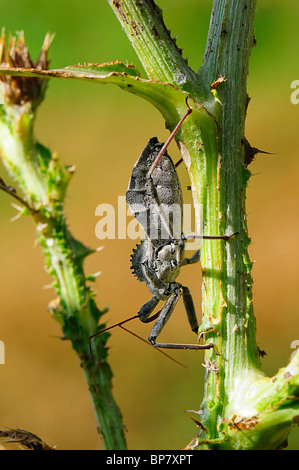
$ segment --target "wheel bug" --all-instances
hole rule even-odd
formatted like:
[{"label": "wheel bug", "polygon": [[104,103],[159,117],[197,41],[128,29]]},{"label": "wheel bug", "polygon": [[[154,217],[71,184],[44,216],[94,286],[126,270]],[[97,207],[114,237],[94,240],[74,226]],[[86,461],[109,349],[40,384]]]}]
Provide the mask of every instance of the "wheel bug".
[{"label": "wheel bug", "polygon": [[[176,281],[181,267],[199,262],[200,256],[199,249],[190,259],[184,256],[186,240],[193,238],[228,240],[238,232],[229,236],[187,235],[182,234],[183,210],[183,204],[181,187],[174,163],[166,151],[169,144],[186,118],[192,111],[186,99],[188,109],[164,144],[159,143],[156,137],[150,139],[134,166],[126,194],[126,201],[133,214],[144,230],[145,238],[133,251],[131,258],[131,268],[134,274],[140,282],[145,282],[153,297],[141,307],[137,314],[107,328],[91,336],[89,340],[91,353],[91,339],[95,336],[118,326],[124,329],[122,325],[138,317],[144,324],[156,320],[148,339],[150,344],[156,348],[200,350],[214,348],[212,343],[204,345],[189,344],[160,343],[155,341],[173,312],[180,298],[182,297],[191,329],[198,335],[198,323],[192,298],[189,288]],[[151,315],[160,301],[165,301],[163,308],[155,314]]]}]

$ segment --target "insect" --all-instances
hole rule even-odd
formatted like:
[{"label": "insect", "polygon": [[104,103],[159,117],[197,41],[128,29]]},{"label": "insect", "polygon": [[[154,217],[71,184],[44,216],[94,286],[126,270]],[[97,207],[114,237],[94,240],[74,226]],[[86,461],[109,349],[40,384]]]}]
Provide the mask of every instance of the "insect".
[{"label": "insect", "polygon": [[[198,334],[198,323],[192,298],[189,288],[176,281],[182,267],[196,263],[200,258],[199,250],[190,258],[185,257],[185,244],[188,237],[193,239],[194,235],[184,235],[182,231],[183,219],[183,202],[181,186],[174,164],[167,152],[163,150],[163,146],[155,137],[150,140],[137,161],[134,167],[126,194],[126,200],[133,214],[144,230],[145,238],[133,251],[131,258],[131,268],[138,281],[145,282],[152,295],[151,299],[142,306],[136,316],[144,323],[156,320],[148,339],[151,344],[157,348],[178,349],[208,349],[213,347],[212,343],[206,345],[162,343],[156,341],[158,337],[174,310],[180,298],[182,297],[191,329]],[[231,236],[199,236],[205,239],[219,239],[228,240]],[[157,314],[150,316],[161,300],[166,302]]]},{"label": "insect", "polygon": [[[199,250],[190,258],[185,257],[185,244],[187,239],[197,237],[203,239],[221,239],[227,241],[235,234],[228,236],[216,236],[184,235],[182,231],[183,221],[183,202],[181,186],[174,163],[165,150],[184,120],[192,111],[187,102],[188,111],[179,122],[165,144],[159,143],[156,137],[150,139],[134,166],[126,194],[126,201],[134,216],[142,227],[145,233],[145,238],[133,251],[131,258],[131,268],[138,281],[145,282],[152,296],[140,309],[137,314],[101,331],[101,333],[123,324],[136,318],[146,323],[156,320],[148,338],[150,344],[156,348],[177,349],[208,349],[213,348],[212,342],[207,345],[163,343],[156,341],[158,337],[174,310],[178,302],[182,297],[191,329],[198,335],[198,323],[193,301],[189,288],[176,281],[182,267],[196,263],[200,258]],[[166,302],[160,311],[152,315],[160,301]]]}]

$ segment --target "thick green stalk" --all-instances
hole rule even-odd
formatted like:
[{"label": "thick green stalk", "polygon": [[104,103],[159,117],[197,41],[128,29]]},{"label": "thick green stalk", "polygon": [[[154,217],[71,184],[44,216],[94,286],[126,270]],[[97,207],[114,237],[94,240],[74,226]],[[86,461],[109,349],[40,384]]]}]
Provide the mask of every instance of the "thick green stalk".
[{"label": "thick green stalk", "polygon": [[[255,333],[255,322],[252,299],[251,263],[248,254],[249,237],[247,231],[245,204],[245,193],[250,174],[246,166],[250,159],[245,150],[249,148],[244,136],[244,126],[247,102],[246,83],[250,52],[254,43],[253,24],[256,0],[215,0],[203,65],[197,74],[186,65],[165,27],[160,11],[151,0],[109,0],[142,62],[151,80],[141,80],[125,66],[124,75],[119,73],[124,66],[117,63],[107,64],[114,69],[113,79],[104,72],[105,66],[73,67],[59,71],[52,71],[49,75],[67,78],[96,79],[100,83],[114,83],[149,100],[159,109],[166,121],[167,126],[171,131],[186,111],[185,98],[188,92],[193,112],[184,122],[176,136],[190,175],[196,213],[202,206],[204,235],[236,235],[227,241],[210,240],[202,242],[201,259],[203,278],[202,292],[203,302],[203,320],[200,330],[208,341],[214,341],[214,350],[206,351],[205,364],[207,370],[201,414],[200,435],[189,444],[191,449],[274,449],[284,447],[289,431],[298,423],[299,407],[299,352],[294,356],[288,366],[271,379],[261,372]],[[57,253],[50,250],[51,268],[56,266],[62,286],[68,279],[56,258]],[[75,339],[81,335],[72,322],[67,321],[67,328]],[[38,204],[33,206],[33,217],[46,216]],[[80,294],[68,298],[70,289],[66,296],[75,306]],[[57,319],[69,320],[68,313],[63,317],[56,311]],[[47,226],[44,219],[39,225],[42,233]],[[81,250],[73,239],[72,247]],[[32,197],[29,201],[35,204],[38,198]],[[51,197],[49,208],[45,206],[51,216]],[[11,73],[23,74],[22,69]],[[35,162],[35,152],[30,156]],[[35,172],[31,176],[34,182]]]},{"label": "thick green stalk", "polygon": [[113,10],[117,16],[127,36],[139,57],[148,76],[150,79],[171,83],[186,91],[193,91],[193,95],[200,93],[202,99],[205,91],[203,84],[198,88],[198,78],[195,73],[188,65],[187,61],[181,56],[181,51],[176,44],[175,39],[171,38],[170,33],[165,26],[161,9],[151,0],[108,0]]},{"label": "thick green stalk", "polygon": [[[207,370],[204,399],[201,408],[201,435],[190,444],[191,449],[240,449],[277,448],[284,445],[285,438],[298,420],[298,353],[287,368],[271,379],[264,376],[260,369],[259,353],[256,341],[252,296],[251,264],[248,253],[249,240],[247,229],[245,205],[245,193],[250,173],[244,163],[244,128],[247,100],[246,84],[250,52],[254,44],[253,27],[256,0],[214,0],[212,15],[204,62],[196,77],[182,66],[182,58],[177,56],[177,49],[172,55],[172,42],[161,18],[161,14],[152,1],[139,2],[135,0],[109,1],[116,12],[123,27],[150,77],[156,80],[166,80],[189,93],[198,104],[192,103],[193,112],[183,125],[177,139],[190,175],[195,205],[195,209],[201,206],[203,215],[203,235],[228,235],[239,232],[227,242],[214,240],[202,242],[201,261],[203,278],[202,291],[203,320],[200,331],[205,333],[206,340],[215,344],[215,350],[206,351],[205,363]],[[170,130],[174,127],[173,121],[163,112]],[[163,30],[163,34],[150,26],[158,23]],[[137,23],[142,25],[137,34],[134,27]],[[185,72],[185,80],[180,76]],[[275,388],[274,383],[281,384]]]},{"label": "thick green stalk", "polygon": [[[214,325],[215,333],[211,333],[209,338],[219,345],[220,357],[208,358],[213,361],[213,367],[208,372],[205,388],[205,397],[203,407],[203,421],[213,422],[213,432],[209,431],[211,438],[219,437],[218,424],[220,418],[233,410],[234,396],[241,384],[259,378],[261,374],[255,334],[255,321],[253,312],[251,268],[248,252],[249,242],[245,211],[245,193],[249,172],[244,165],[244,124],[246,108],[246,82],[250,52],[253,44],[253,24],[255,1],[250,2],[216,1],[214,5],[205,64],[199,73],[213,82],[218,76],[228,79],[218,87],[221,104],[216,111],[219,128],[217,135],[217,147],[213,157],[207,156],[212,169],[207,165],[207,174],[201,173],[201,182],[210,181],[208,192],[213,195],[203,201],[207,223],[207,227],[215,229],[216,220],[219,233],[239,232],[233,241],[228,243],[213,242],[217,247],[213,253],[205,247],[212,244],[204,242],[201,259],[203,268],[204,322],[203,328],[207,328],[208,324]],[[217,298],[218,302],[211,305],[212,298]],[[209,220],[214,220],[214,226],[209,224]],[[243,411],[235,409],[235,413]]]}]

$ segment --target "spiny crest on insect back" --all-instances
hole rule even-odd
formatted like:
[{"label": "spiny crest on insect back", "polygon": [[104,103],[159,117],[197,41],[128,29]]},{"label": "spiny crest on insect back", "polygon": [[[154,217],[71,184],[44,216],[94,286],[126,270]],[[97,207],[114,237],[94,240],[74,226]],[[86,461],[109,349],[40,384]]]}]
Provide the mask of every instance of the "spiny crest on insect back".
[{"label": "spiny crest on insect back", "polygon": [[135,249],[133,249],[133,252],[130,258],[131,262],[131,264],[130,269],[131,269],[134,276],[141,282],[145,282],[146,280],[144,272],[142,265],[142,261],[143,262],[146,249],[146,244],[147,244],[146,240],[142,240],[140,244],[137,244]]}]

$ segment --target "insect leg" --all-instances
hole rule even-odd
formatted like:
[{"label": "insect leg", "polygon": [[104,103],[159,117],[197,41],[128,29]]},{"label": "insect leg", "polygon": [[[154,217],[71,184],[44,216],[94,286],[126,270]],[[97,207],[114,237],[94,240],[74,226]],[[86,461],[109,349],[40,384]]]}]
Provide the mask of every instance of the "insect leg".
[{"label": "insect leg", "polygon": [[232,233],[234,234],[228,235],[219,236],[201,235],[194,234],[188,235],[182,234],[182,240],[186,240],[194,238],[196,238],[208,240],[216,240],[221,239],[225,241],[228,241],[233,237],[239,233],[237,232]]},{"label": "insect leg", "polygon": [[198,334],[198,329],[199,327],[195,309],[192,297],[189,288],[185,286],[183,286],[183,300],[188,319],[192,330],[193,331],[197,334]]},{"label": "insect leg", "polygon": [[165,325],[167,321],[170,317],[173,311],[183,292],[182,286],[180,287],[168,298],[166,302],[161,311],[160,315],[158,319],[154,325],[149,336],[149,342],[157,347],[160,347],[155,342],[157,337],[161,332]]},{"label": "insect leg", "polygon": [[159,303],[159,299],[153,295],[152,299],[147,302],[142,306],[137,314],[137,316],[143,323],[147,323],[157,318],[158,314],[155,315],[150,318],[149,317],[150,315],[158,304]]},{"label": "insect leg", "polygon": [[[231,235],[227,236],[207,236],[194,234],[190,235],[185,235],[183,234],[179,243],[184,243],[186,240],[194,238],[207,239],[221,239],[225,241],[229,240],[239,232],[236,232]],[[183,266],[196,263],[200,260],[200,250],[197,250],[191,258],[184,258],[180,264],[182,266]]]},{"label": "insect leg", "polygon": [[[169,297],[161,311],[160,315],[158,319],[154,325],[151,332],[149,336],[149,341],[153,346],[157,348],[176,349],[185,349],[192,350],[209,349],[213,348],[213,343],[211,343],[206,345],[190,344],[160,343],[156,343],[156,339],[161,332],[168,319],[169,319],[177,303],[182,295],[184,296],[184,287],[180,287]],[[188,316],[191,327],[196,328],[197,323],[194,306],[193,307],[195,313],[191,313],[191,301],[193,303],[189,296],[187,290],[185,295],[188,306],[190,310],[188,310]]]},{"label": "insect leg", "polygon": [[200,252],[198,249],[191,258],[184,258],[184,259],[181,264],[181,266],[183,266],[196,263],[200,260]]}]

